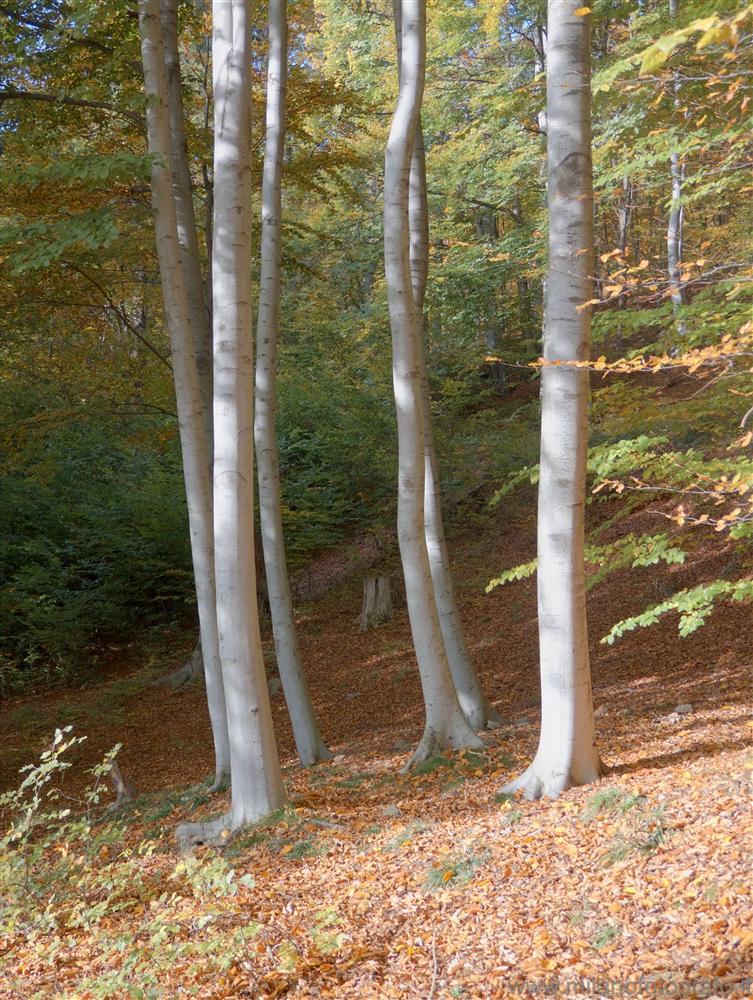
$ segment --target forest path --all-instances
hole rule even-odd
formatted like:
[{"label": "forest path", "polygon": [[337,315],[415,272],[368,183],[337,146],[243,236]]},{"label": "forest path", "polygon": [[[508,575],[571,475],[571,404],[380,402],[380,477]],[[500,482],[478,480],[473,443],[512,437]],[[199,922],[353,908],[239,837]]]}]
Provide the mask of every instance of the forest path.
[{"label": "forest path", "polygon": [[[237,897],[242,910],[264,927],[258,949],[221,978],[198,980],[202,998],[282,995],[336,997],[501,997],[587,976],[614,981],[664,975],[678,982],[702,984],[716,976],[742,997],[753,956],[750,833],[753,729],[749,607],[720,607],[691,639],[680,640],[673,620],[629,635],[611,647],[598,644],[613,623],[680,587],[720,572],[725,558],[722,547],[694,552],[686,565],[619,572],[588,595],[598,741],[610,774],[598,788],[573,789],[556,801],[529,803],[500,798],[497,791],[534,753],[538,734],[535,579],[484,592],[488,578],[533,556],[533,496],[522,493],[482,529],[467,531],[452,547],[461,610],[483,684],[506,724],[486,737],[486,753],[444,753],[408,776],[398,772],[422,730],[422,708],[405,613],[364,636],[357,632],[361,580],[355,579],[299,613],[302,649],[324,734],[337,757],[305,773],[296,766],[283,700],[274,699],[275,722],[293,808],[230,847],[227,855],[239,873],[253,873],[257,887]],[[149,681],[181,661],[193,639],[183,635],[181,648],[153,651],[150,669],[125,665],[97,688],[16,699],[2,706],[4,784],[44,747],[52,728],[70,723],[89,736],[80,760],[92,762],[119,740],[122,771],[143,796],[132,809],[133,832],[169,848],[154,864],[172,870],[172,829],[198,805],[217,810],[201,788],[182,794],[210,773],[211,757],[204,693],[199,685],[172,692]],[[657,530],[646,513],[637,513],[632,530]],[[184,974],[178,962],[167,975],[176,996]],[[74,768],[66,779],[71,795],[81,786]],[[43,988],[46,972],[37,966],[34,988]],[[693,706],[686,715],[672,712],[681,703]]]}]

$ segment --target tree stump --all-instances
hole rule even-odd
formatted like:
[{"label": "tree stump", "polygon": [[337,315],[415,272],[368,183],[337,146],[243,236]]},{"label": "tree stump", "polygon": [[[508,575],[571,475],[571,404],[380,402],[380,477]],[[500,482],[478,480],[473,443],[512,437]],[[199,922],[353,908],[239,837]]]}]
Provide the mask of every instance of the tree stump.
[{"label": "tree stump", "polygon": [[404,602],[404,591],[401,580],[397,577],[381,576],[367,576],[363,582],[363,600],[359,631],[363,633],[378,626],[389,619],[395,609],[402,606]]}]

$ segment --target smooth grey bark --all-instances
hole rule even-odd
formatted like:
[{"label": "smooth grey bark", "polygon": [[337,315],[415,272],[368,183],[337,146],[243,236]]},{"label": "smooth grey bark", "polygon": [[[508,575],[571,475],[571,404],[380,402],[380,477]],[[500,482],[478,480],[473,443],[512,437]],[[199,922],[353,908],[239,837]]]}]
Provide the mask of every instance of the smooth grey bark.
[{"label": "smooth grey bark", "polygon": [[588,361],[590,349],[590,310],[578,307],[592,297],[593,251],[593,199],[591,151],[590,16],[575,15],[581,0],[548,0],[547,141],[549,228],[549,258],[541,396],[542,412],[538,528],[538,603],[542,712],[541,732],[537,753],[530,767],[504,791],[523,790],[526,797],[555,796],[570,786],[594,781],[603,773],[595,743],[587,631],[583,550],[589,386],[589,371],[567,363]]},{"label": "smooth grey bark", "polygon": [[[172,172],[169,166],[172,145],[169,125],[165,55],[158,0],[142,0],[139,6],[139,23],[147,105],[146,110],[148,149],[155,156],[151,172],[152,203],[161,281],[167,322],[170,338],[176,396],[201,642],[203,649],[218,649],[215,592],[212,499],[207,442],[203,420],[203,401],[192,333],[191,315],[178,231]],[[219,663],[215,662],[205,671],[215,753],[215,788],[223,787],[229,778],[230,750],[224,703],[224,689]]]},{"label": "smooth grey bark", "polygon": [[[683,212],[682,199],[684,166],[676,149],[670,149],[671,200],[667,230],[667,247],[669,290],[677,332],[682,336],[686,333],[686,328],[681,316],[684,297],[681,280],[683,227]],[[680,108],[679,79],[676,70],[673,74],[674,104],[676,113]],[[672,20],[676,19],[678,12],[678,0],[669,0],[669,15]]]},{"label": "smooth grey bark", "polygon": [[406,588],[407,605],[425,705],[426,721],[424,734],[409,763],[416,763],[443,747],[483,746],[473,731],[462,710],[452,678],[437,611],[425,533],[425,426],[421,360],[423,353],[423,333],[421,315],[415,302],[411,269],[409,210],[409,179],[423,93],[425,65],[425,0],[401,0],[401,46],[398,99],[385,154],[384,213],[385,268],[393,352],[393,380],[398,426],[398,538]]},{"label": "smooth grey bark", "polygon": [[209,824],[186,824],[177,831],[178,842],[185,846],[198,841],[222,841],[225,836],[282,806],[285,796],[274,731],[259,626],[255,571],[253,519],[254,490],[253,467],[253,339],[250,278],[251,264],[250,8],[249,0],[214,0],[212,50],[215,105],[214,127],[213,324],[214,422],[214,529],[217,608],[222,669],[226,695],[231,764],[231,806],[228,814]]},{"label": "smooth grey bark", "polygon": [[277,401],[277,347],[279,323],[281,272],[282,168],[285,137],[285,108],[287,61],[287,0],[269,0],[269,47],[267,80],[266,135],[262,181],[261,253],[255,382],[254,431],[259,489],[260,526],[269,605],[272,622],[277,664],[300,761],[305,767],[332,757],[321,736],[299,650],[287,565],[283,533],[279,463],[275,422]]},{"label": "smooth grey bark", "polygon": [[[160,0],[160,13],[167,79],[167,98],[170,135],[170,158],[178,235],[191,323],[191,331],[202,398],[202,416],[206,445],[211,501],[212,495],[211,485],[213,462],[212,340],[210,315],[202,272],[185,125],[178,41],[176,0]],[[223,743],[227,743],[227,718],[224,696],[220,700],[221,674],[218,633],[216,623],[211,635],[212,645],[207,647],[202,641],[197,647],[207,683],[209,710],[212,728],[221,731]],[[226,773],[221,781],[224,788],[230,777]],[[216,618],[216,600],[213,604]]]},{"label": "smooth grey bark", "polygon": [[177,28],[177,0],[160,0],[160,15],[165,51],[168,91],[168,106],[171,140],[171,163],[179,240],[191,317],[192,334],[204,405],[204,421],[210,459],[213,450],[212,431],[212,356],[210,314],[205,296],[193,195],[193,184],[189,164],[182,90]]},{"label": "smooth grey bark", "polygon": [[254,552],[253,509],[253,332],[250,283],[252,222],[251,217],[250,46],[250,5],[248,0],[213,0],[213,74],[215,106],[213,265],[214,475],[215,568],[217,583],[217,610],[230,739],[232,783],[231,830],[254,821],[281,806],[285,798],[269,702],[258,617]]},{"label": "smooth grey bark", "polygon": [[[430,393],[423,334],[424,326],[424,310],[429,267],[429,228],[424,137],[420,109],[417,118],[409,171],[408,194],[409,257],[412,293],[419,332],[416,350],[421,397],[421,409],[424,457],[424,530],[434,594],[443,642],[450,670],[461,707],[472,728],[478,731],[497,724],[501,719],[482,691],[466,642],[464,629],[455,597],[450,560],[442,514],[439,470],[432,430]],[[400,0],[393,0],[399,77],[402,58],[402,13]]]}]

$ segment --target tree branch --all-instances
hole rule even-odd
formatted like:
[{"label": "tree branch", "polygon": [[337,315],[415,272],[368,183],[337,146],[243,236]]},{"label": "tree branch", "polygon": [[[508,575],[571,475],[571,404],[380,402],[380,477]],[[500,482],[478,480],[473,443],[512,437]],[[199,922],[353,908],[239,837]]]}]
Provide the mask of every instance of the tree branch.
[{"label": "tree branch", "polygon": [[0,90],[0,105],[7,100],[25,100],[72,106],[105,111],[124,118],[143,128],[146,123],[141,115],[118,108],[106,102],[87,100],[42,92],[18,90],[14,88],[5,88]]},{"label": "tree branch", "polygon": [[81,276],[100,292],[109,308],[120,320],[134,337],[140,342],[172,371],[172,366],[167,356],[163,355],[138,329],[130,320],[126,314],[112,299],[107,291],[97,280],[70,261],[65,261],[66,266]]}]

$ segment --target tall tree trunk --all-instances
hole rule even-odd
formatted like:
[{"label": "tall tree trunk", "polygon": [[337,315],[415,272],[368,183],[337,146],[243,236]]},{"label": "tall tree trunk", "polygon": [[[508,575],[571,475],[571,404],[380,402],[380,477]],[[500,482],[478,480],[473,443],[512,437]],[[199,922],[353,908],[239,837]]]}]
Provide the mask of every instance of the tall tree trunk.
[{"label": "tall tree trunk", "polygon": [[[678,151],[673,148],[670,153],[671,200],[667,231],[667,248],[669,288],[677,332],[682,336],[687,331],[681,315],[684,298],[681,280],[683,209],[681,200],[683,188],[683,166]],[[680,101],[679,90],[680,86],[677,72],[673,71],[674,110],[679,113]],[[672,20],[676,19],[678,12],[678,0],[669,0],[669,13]]]},{"label": "tall tree trunk", "polygon": [[292,726],[297,750],[302,764],[308,766],[332,756],[321,737],[299,651],[287,567],[283,533],[278,452],[275,426],[277,349],[281,272],[281,184],[285,129],[285,102],[287,59],[287,0],[269,0],[269,48],[267,81],[266,136],[262,184],[261,256],[255,387],[254,429],[259,487],[260,524],[270,612],[272,620],[277,664]]},{"label": "tall tree trunk", "polygon": [[590,16],[576,15],[580,0],[548,0],[547,135],[549,231],[549,259],[541,397],[542,411],[538,530],[538,602],[542,708],[541,734],[536,757],[525,773],[507,787],[507,791],[522,789],[527,797],[555,796],[570,786],[597,780],[602,770],[595,743],[587,633],[583,547],[589,383],[589,372],[565,363],[588,360],[590,347],[590,310],[577,308],[592,297],[593,251],[593,201],[591,153]]},{"label": "tall tree trunk", "polygon": [[214,0],[212,49],[215,104],[214,128],[213,325],[214,415],[214,527],[217,610],[223,678],[225,685],[231,760],[231,806],[229,814],[211,823],[179,827],[178,840],[184,842],[221,840],[224,833],[256,821],[282,805],[285,797],[273,726],[260,637],[255,574],[253,518],[253,341],[251,299],[250,24],[248,0]]},{"label": "tall tree trunk", "polygon": [[210,314],[205,295],[193,195],[193,184],[189,164],[182,93],[177,27],[177,0],[160,0],[160,15],[165,51],[168,91],[168,108],[171,142],[171,163],[178,232],[190,311],[194,346],[204,405],[204,422],[211,464],[213,445],[212,416],[212,352]]},{"label": "tall tree trunk", "polygon": [[[621,182],[623,195],[618,210],[618,218],[617,245],[623,259],[628,247],[628,239],[632,214],[632,202],[634,193],[633,184],[628,175],[623,175]],[[627,296],[623,293],[618,296],[617,309],[623,309],[627,302]],[[620,325],[618,322],[618,345],[621,341]]]},{"label": "tall tree trunk", "polygon": [[[450,670],[461,707],[471,726],[478,731],[500,722],[500,717],[482,691],[467,645],[463,626],[455,596],[450,561],[442,515],[439,471],[432,429],[429,385],[424,344],[424,309],[429,267],[429,228],[424,137],[420,112],[417,119],[409,176],[408,199],[409,250],[411,285],[419,335],[416,347],[419,371],[424,452],[424,530],[434,594],[444,646]],[[402,59],[402,21],[401,0],[393,0],[399,76]],[[496,225],[492,219],[493,231],[496,235]]]},{"label": "tall tree trunk", "polygon": [[[178,232],[172,173],[168,165],[172,147],[168,111],[168,89],[159,0],[146,0],[139,5],[139,23],[147,105],[148,150],[155,156],[151,174],[152,200],[161,280],[171,347],[179,423],[201,641],[204,650],[218,650],[215,593],[212,498],[206,435],[203,420],[203,402],[192,329],[191,314]],[[215,785],[219,788],[228,782],[230,766],[230,755],[222,676],[216,655],[209,663],[205,672],[215,751]]]},{"label": "tall tree trunk", "polygon": [[425,0],[401,0],[402,35],[399,94],[386,151],[384,199],[385,268],[393,347],[393,380],[397,412],[399,464],[398,497],[398,538],[405,580],[409,616],[424,698],[426,717],[425,733],[411,760],[415,763],[445,746],[461,747],[482,745],[462,711],[450,671],[437,611],[425,534],[424,502],[425,426],[422,377],[423,329],[412,286],[409,216],[409,180],[424,84],[425,46]]}]

